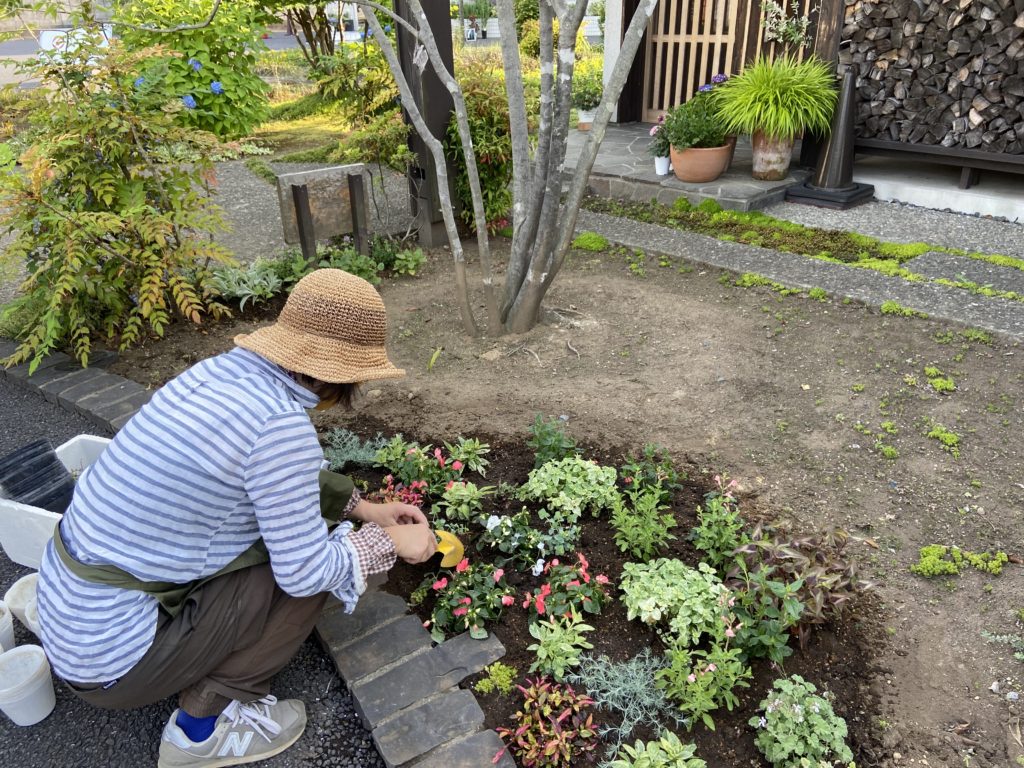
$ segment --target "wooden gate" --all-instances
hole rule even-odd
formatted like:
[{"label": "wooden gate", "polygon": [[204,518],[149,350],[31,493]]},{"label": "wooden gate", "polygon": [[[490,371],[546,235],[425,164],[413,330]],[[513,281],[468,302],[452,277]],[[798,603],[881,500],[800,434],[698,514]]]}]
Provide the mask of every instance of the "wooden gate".
[{"label": "wooden gate", "polygon": [[[711,82],[713,76],[720,73],[731,75],[740,71],[745,63],[761,53],[771,56],[782,51],[782,45],[765,40],[762,22],[763,9],[760,0],[660,0],[647,29],[644,68],[643,120],[653,123],[670,108],[687,100],[703,85]],[[809,16],[811,24],[808,34],[813,39],[818,12],[813,0],[791,0],[786,9],[794,16]],[[796,52],[801,58],[808,53],[809,46]]]}]

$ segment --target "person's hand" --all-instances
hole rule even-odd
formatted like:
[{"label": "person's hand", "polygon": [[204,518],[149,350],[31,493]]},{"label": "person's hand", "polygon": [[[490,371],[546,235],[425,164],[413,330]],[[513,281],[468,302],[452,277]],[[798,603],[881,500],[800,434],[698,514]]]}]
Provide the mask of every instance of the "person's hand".
[{"label": "person's hand", "polygon": [[399,502],[391,502],[380,504],[371,503],[361,500],[353,510],[351,516],[364,522],[372,522],[383,528],[387,528],[398,525],[421,524],[427,524],[427,519],[423,512],[416,506]]},{"label": "person's hand", "polygon": [[435,534],[427,524],[417,524],[393,525],[383,529],[391,538],[395,547],[396,554],[408,563],[413,564],[425,562],[435,553],[437,546],[437,540]]}]

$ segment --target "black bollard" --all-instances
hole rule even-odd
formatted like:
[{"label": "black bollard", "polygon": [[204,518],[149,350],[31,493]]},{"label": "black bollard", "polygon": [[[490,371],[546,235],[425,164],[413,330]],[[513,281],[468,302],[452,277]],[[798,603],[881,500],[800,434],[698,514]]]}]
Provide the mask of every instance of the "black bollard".
[{"label": "black bollard", "polygon": [[856,73],[851,66],[845,74],[837,108],[833,117],[830,136],[819,156],[813,179],[787,189],[786,201],[836,209],[846,209],[859,205],[873,198],[874,186],[853,182],[855,90]]}]

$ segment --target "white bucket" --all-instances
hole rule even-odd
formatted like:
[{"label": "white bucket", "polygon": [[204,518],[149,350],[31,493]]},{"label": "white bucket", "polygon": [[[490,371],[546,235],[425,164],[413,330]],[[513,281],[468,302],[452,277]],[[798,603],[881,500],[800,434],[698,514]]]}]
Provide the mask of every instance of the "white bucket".
[{"label": "white bucket", "polygon": [[55,704],[55,695],[48,661],[41,647],[34,645],[25,645],[0,654],[0,708],[16,725],[25,726],[33,725],[43,720],[53,711]]},{"label": "white bucket", "polygon": [[37,599],[34,595],[28,602],[25,609],[25,625],[35,636],[41,638]]},{"label": "white bucket", "polygon": [[25,613],[29,600],[35,599],[38,573],[31,573],[17,580],[6,592],[3,599],[9,609],[17,619],[27,626]]},{"label": "white bucket", "polygon": [[3,601],[0,601],[0,653],[15,648],[15,641],[13,621],[13,615]]}]

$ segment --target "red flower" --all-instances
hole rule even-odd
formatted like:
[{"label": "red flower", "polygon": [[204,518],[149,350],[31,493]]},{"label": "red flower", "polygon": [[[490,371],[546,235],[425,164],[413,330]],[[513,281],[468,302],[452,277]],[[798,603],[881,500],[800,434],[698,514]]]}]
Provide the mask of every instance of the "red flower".
[{"label": "red flower", "polygon": [[546,583],[541,586],[540,592],[537,599],[542,599],[545,597],[550,595],[552,590],[549,583]]},{"label": "red flower", "polygon": [[453,616],[463,616],[468,612],[468,608],[464,607],[460,607],[453,610]]},{"label": "red flower", "polygon": [[515,600],[514,596],[510,595],[506,595],[501,598],[502,605],[507,607],[512,605]]},{"label": "red flower", "polygon": [[543,595],[538,595],[535,601],[535,605],[538,615],[544,615],[546,608],[545,603]]},{"label": "red flower", "polygon": [[451,469],[456,472],[462,470],[464,465],[461,461],[456,460],[451,464]]},{"label": "red flower", "polygon": [[493,572],[493,578],[495,583],[499,582],[504,575],[504,570],[499,568]]},{"label": "red flower", "polygon": [[574,579],[566,584],[566,587],[578,587],[581,585],[579,580],[578,579]]},{"label": "red flower", "polygon": [[472,599],[471,598],[467,596],[468,597],[464,597],[458,601],[462,604],[467,604],[467,605],[472,603]]},{"label": "red flower", "polygon": [[589,562],[582,553],[577,553],[579,563],[581,567],[581,571],[585,573],[589,566]]},{"label": "red flower", "polygon": [[436,591],[442,590],[446,587],[448,583],[447,578],[441,578],[433,583],[432,588]]},{"label": "red flower", "polygon": [[468,558],[465,558],[457,564],[456,569],[456,573],[462,573],[466,571],[469,567],[469,563]]}]

